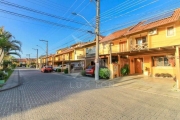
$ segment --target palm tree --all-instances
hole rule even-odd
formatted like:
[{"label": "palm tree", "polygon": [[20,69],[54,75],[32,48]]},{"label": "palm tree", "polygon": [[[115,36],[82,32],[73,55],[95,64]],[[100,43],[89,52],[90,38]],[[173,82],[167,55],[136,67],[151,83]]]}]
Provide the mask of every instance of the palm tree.
[{"label": "palm tree", "polygon": [[[10,32],[2,31],[2,28],[0,28],[0,49],[2,49],[2,53],[0,53],[0,56],[4,51],[4,56],[8,56],[8,55],[12,54],[16,55],[20,57],[21,55],[18,53],[21,52],[21,47],[22,43],[21,42],[17,40],[13,40],[14,38]],[[18,51],[20,52],[17,52]]]}]

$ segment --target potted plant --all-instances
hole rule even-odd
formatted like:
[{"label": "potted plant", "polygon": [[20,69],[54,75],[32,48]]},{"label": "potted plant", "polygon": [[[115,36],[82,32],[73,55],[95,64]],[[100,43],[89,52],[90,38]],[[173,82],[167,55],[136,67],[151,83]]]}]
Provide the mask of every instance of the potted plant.
[{"label": "potted plant", "polygon": [[144,75],[147,76],[149,75],[149,68],[147,67],[145,67]]}]

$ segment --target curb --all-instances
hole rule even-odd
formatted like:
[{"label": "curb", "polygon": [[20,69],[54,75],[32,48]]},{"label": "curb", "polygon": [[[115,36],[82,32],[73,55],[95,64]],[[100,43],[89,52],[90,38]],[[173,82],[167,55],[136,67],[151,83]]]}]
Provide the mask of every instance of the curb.
[{"label": "curb", "polygon": [[20,82],[20,78],[19,69],[18,71],[18,84],[14,86],[4,89],[0,90],[0,92],[1,92],[15,88],[20,86],[21,85],[23,84]]}]

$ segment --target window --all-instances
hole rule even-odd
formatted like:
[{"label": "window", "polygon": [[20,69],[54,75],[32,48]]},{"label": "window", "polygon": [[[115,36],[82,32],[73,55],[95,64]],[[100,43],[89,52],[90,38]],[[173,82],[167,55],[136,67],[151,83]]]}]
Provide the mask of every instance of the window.
[{"label": "window", "polygon": [[141,38],[136,38],[136,44],[141,45],[141,44],[146,42],[146,37],[139,37]]},{"label": "window", "polygon": [[167,36],[173,36],[174,34],[174,27],[172,26],[173,27],[168,27],[167,30]]},{"label": "window", "polygon": [[159,56],[157,57],[153,57],[152,61],[153,59],[153,65],[156,66],[173,66],[173,65],[172,61],[175,62],[172,60],[170,59],[172,58],[168,58],[164,56]]}]

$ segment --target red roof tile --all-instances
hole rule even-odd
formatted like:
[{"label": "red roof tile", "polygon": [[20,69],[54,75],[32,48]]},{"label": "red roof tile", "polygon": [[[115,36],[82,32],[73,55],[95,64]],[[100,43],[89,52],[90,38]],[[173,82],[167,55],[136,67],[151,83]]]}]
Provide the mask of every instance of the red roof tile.
[{"label": "red roof tile", "polygon": [[178,20],[180,16],[180,8],[178,9],[176,9],[172,15],[173,16],[171,16],[167,18],[162,19],[157,21],[152,22],[148,24],[143,24],[147,21],[144,21],[140,22],[126,33],[126,35],[127,35],[139,32],[145,30],[151,29],[162,25],[168,24],[174,22]]},{"label": "red roof tile", "polygon": [[130,28],[126,28],[115,32],[103,38],[100,42],[100,43],[110,41],[121,37],[125,35],[124,34],[131,28],[129,27]]}]

